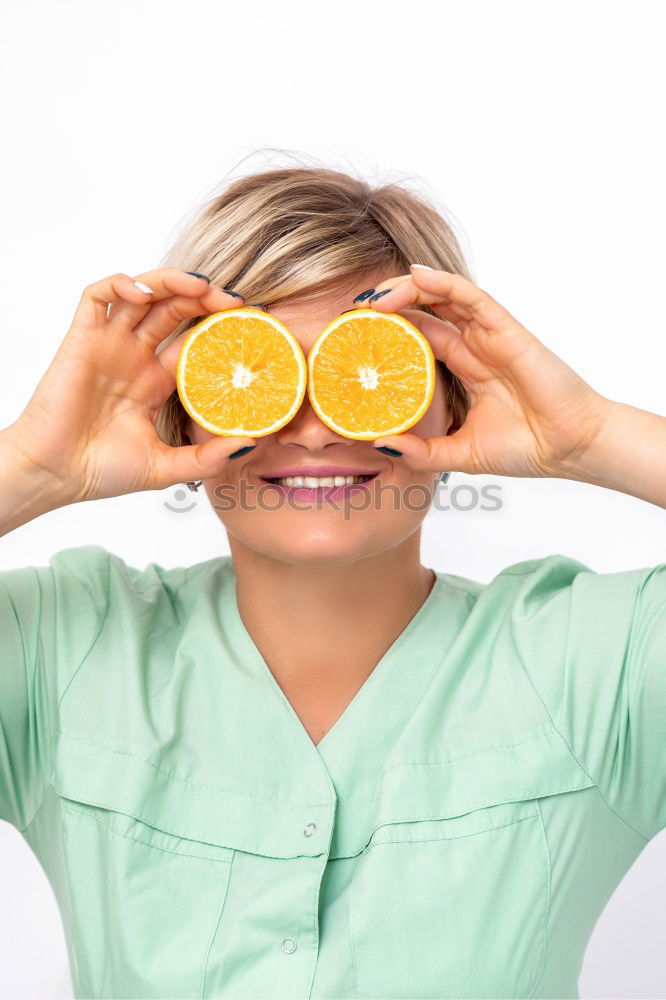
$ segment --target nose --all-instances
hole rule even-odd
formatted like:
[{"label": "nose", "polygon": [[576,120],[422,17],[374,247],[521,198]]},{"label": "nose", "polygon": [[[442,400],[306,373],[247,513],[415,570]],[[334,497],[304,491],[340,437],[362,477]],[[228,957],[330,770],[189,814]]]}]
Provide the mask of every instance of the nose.
[{"label": "nose", "polygon": [[311,404],[307,393],[301,405],[294,417],[285,425],[275,433],[275,438],[280,445],[297,445],[312,451],[322,450],[328,444],[345,444],[350,445],[357,442],[336,433],[325,425],[318,417]]}]

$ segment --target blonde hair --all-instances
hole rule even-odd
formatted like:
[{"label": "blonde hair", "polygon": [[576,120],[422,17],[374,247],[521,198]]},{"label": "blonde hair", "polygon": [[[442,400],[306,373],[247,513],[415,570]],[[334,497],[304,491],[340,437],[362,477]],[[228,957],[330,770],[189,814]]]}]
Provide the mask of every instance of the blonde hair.
[{"label": "blonde hair", "polygon": [[[172,266],[207,275],[213,284],[241,292],[247,304],[261,303],[267,307],[289,297],[323,294],[355,277],[363,289],[363,277],[384,268],[387,276],[409,273],[409,264],[415,262],[471,277],[457,237],[441,212],[421,196],[396,182],[373,186],[366,180],[326,167],[298,166],[258,171],[236,180],[214,196],[186,227],[162,260],[162,266]],[[175,390],[157,413],[156,426],[161,438],[172,447],[188,443],[188,417]],[[439,361],[443,373],[447,406],[452,417],[451,434],[462,425],[471,403],[463,384]],[[184,320],[160,346],[160,350],[201,318]]]}]

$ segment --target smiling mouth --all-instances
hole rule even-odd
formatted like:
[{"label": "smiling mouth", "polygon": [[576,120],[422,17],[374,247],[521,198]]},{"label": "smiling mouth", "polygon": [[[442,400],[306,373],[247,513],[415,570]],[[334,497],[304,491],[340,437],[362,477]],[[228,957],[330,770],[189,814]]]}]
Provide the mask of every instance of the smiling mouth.
[{"label": "smiling mouth", "polygon": [[317,489],[356,485],[367,482],[375,478],[378,473],[362,475],[339,475],[319,477],[307,476],[290,476],[274,478],[263,477],[267,483],[284,487],[298,487],[308,489]]}]

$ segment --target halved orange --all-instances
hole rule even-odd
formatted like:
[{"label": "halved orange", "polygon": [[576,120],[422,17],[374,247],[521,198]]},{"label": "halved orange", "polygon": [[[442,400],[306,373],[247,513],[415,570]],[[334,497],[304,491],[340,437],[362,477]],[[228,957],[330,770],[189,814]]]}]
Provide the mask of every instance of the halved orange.
[{"label": "halved orange", "polygon": [[338,434],[354,439],[367,440],[400,433],[416,423],[429,407],[435,388],[435,359],[428,340],[416,326],[397,313],[382,313],[369,308],[361,308],[335,318],[316,339],[308,355],[308,395],[314,410],[322,421]]},{"label": "halved orange", "polygon": [[293,418],[300,407],[306,392],[307,368],[302,349],[293,334],[275,317],[255,307],[248,306],[212,313],[192,328],[184,339],[178,358],[176,374],[177,391],[184,407],[194,421],[212,433],[222,436],[239,436],[260,437],[275,432]]}]

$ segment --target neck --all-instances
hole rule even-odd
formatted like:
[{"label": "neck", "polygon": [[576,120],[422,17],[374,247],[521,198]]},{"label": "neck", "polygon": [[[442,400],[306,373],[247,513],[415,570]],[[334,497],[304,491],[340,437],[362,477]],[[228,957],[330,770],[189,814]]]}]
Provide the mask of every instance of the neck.
[{"label": "neck", "polygon": [[420,530],[390,550],[349,562],[314,565],[290,563],[250,549],[233,536],[229,537],[237,584],[238,609],[244,625],[285,693],[309,690],[314,698],[328,699],[354,693],[423,604],[433,586],[435,574],[420,563]]}]

